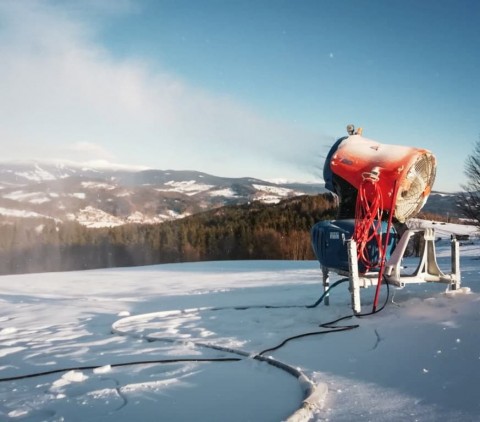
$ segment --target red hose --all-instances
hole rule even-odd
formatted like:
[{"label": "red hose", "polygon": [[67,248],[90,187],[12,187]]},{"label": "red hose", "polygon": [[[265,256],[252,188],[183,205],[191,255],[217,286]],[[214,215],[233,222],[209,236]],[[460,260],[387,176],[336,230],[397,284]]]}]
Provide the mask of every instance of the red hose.
[{"label": "red hose", "polygon": [[[365,272],[372,268],[376,267],[381,262],[384,252],[381,240],[381,231],[383,202],[382,193],[375,178],[365,177],[358,190],[355,215],[355,224],[353,238],[357,245],[358,259],[366,268]],[[376,240],[378,247],[378,257],[375,261],[369,256],[367,246],[372,239]]]},{"label": "red hose", "polygon": [[[384,246],[384,251],[386,251],[388,246],[390,234],[394,211],[395,211],[396,199],[398,188],[397,180],[394,181],[393,197],[390,211],[389,212],[389,216]],[[384,270],[386,262],[386,254],[383,254],[382,259],[379,270],[378,278],[374,300],[372,308],[372,313],[375,313],[377,308],[378,304],[380,289],[382,283]]]}]

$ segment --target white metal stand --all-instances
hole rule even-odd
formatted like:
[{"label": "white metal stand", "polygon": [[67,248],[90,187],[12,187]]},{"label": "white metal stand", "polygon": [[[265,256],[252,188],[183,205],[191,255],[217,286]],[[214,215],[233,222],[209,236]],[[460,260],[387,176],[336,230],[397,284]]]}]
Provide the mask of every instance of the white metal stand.
[{"label": "white metal stand", "polygon": [[[456,290],[460,288],[461,280],[459,253],[459,242],[455,239],[451,240],[451,273],[447,274],[442,272],[437,264],[435,245],[435,237],[433,228],[422,230],[406,230],[385,266],[383,282],[399,287],[403,287],[409,283],[435,282],[448,284],[451,290]],[[349,273],[335,269],[322,266],[323,284],[325,290],[329,289],[329,274],[330,270],[344,276],[348,276],[352,307],[355,314],[359,314],[361,310],[360,288],[366,288],[378,284],[378,272],[373,272],[360,275],[358,270],[357,249],[355,241],[351,239],[346,242],[349,262]],[[404,256],[409,240],[417,232],[423,232],[424,242],[420,256],[420,262],[413,274],[401,274],[401,262]],[[325,298],[325,305],[329,304],[328,294]]]}]

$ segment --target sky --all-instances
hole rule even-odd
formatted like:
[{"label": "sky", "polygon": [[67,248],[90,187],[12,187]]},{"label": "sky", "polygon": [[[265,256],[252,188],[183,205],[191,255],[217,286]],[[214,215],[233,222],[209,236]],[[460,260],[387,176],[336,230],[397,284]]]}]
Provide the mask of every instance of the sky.
[{"label": "sky", "polygon": [[112,163],[160,169],[196,170],[220,176],[313,181],[321,179],[324,159],[335,139],[345,135],[347,123],[362,127],[364,136],[385,144],[408,145],[431,150],[437,158],[437,177],[434,190],[458,191],[466,180],[464,174],[465,160],[480,139],[480,2],[473,0],[342,0],[338,1],[316,0],[95,0],[0,0],[0,140],[3,160],[46,159]]}]

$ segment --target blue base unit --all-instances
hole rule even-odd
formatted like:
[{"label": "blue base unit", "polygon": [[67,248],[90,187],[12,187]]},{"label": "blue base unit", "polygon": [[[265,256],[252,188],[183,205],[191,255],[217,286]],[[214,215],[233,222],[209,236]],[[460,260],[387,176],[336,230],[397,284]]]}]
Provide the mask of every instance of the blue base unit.
[{"label": "blue base unit", "polygon": [[[348,272],[349,268],[347,246],[347,241],[352,238],[354,231],[355,219],[347,219],[345,220],[322,221],[317,223],[312,227],[311,236],[312,246],[316,256],[321,265],[334,270],[338,270]],[[378,249],[378,242],[373,238],[367,245],[367,252],[369,259],[373,262],[377,261],[379,256]],[[397,241],[396,231],[392,224],[390,232],[389,243],[387,246],[386,257],[388,260],[396,245]],[[382,222],[381,226],[382,236],[382,245],[384,244],[388,226],[387,222]],[[359,262],[359,273],[365,273],[367,269],[363,263]],[[378,267],[368,269],[372,271],[378,270]]]}]

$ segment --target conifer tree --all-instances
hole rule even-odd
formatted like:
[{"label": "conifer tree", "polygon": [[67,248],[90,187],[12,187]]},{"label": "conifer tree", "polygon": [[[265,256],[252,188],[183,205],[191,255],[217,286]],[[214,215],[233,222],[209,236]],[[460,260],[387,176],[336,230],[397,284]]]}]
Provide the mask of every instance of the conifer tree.
[{"label": "conifer tree", "polygon": [[475,222],[476,226],[480,226],[480,137],[475,145],[472,153],[468,156],[466,160],[464,172],[467,177],[467,183],[462,187],[464,191],[460,194],[460,200],[458,203],[459,207],[467,218]]}]

